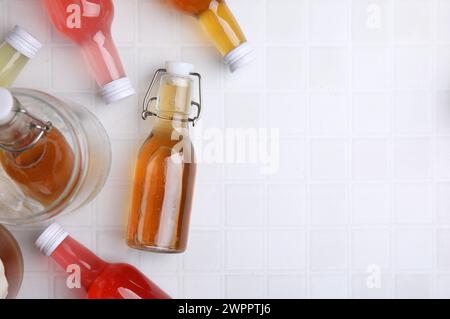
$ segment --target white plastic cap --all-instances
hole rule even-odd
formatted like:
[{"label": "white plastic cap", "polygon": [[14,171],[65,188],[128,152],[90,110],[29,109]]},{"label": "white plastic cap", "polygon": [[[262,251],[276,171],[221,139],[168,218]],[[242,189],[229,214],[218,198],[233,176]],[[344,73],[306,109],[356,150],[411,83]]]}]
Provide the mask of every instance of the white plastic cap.
[{"label": "white plastic cap", "polygon": [[15,26],[15,28],[6,36],[5,41],[13,47],[19,52],[30,59],[34,57],[41,48],[42,44],[28,32],[19,26]]},{"label": "white plastic cap", "polygon": [[256,57],[256,53],[253,47],[247,42],[245,42],[233,50],[224,57],[224,61],[227,66],[229,66],[231,72],[235,72],[235,71],[253,61]]},{"label": "white plastic cap", "polygon": [[0,88],[0,126],[4,125],[8,123],[13,119],[15,115],[14,108],[14,98],[10,91],[4,88]]},{"label": "white plastic cap", "polygon": [[189,76],[194,70],[194,65],[188,63],[172,61],[166,61],[165,65],[167,72],[167,73],[180,76]]},{"label": "white plastic cap", "polygon": [[35,244],[40,251],[47,256],[51,256],[58,247],[70,234],[64,230],[59,224],[54,223],[47,228],[36,241]]},{"label": "white plastic cap", "polygon": [[136,92],[129,78],[125,77],[111,82],[102,87],[100,93],[106,104],[111,104],[136,94]]}]

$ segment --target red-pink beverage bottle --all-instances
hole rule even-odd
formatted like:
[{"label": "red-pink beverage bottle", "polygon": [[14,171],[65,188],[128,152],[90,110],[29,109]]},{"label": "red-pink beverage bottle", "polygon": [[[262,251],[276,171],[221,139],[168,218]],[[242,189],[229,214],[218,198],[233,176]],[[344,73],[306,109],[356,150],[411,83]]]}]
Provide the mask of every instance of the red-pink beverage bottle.
[{"label": "red-pink beverage bottle", "polygon": [[107,104],[113,103],[120,100],[135,94],[135,91],[129,79],[126,75],[111,34],[111,27],[114,16],[114,6],[111,0],[44,0],[45,6],[53,24],[58,31],[81,47],[85,57],[101,89],[100,93]]}]

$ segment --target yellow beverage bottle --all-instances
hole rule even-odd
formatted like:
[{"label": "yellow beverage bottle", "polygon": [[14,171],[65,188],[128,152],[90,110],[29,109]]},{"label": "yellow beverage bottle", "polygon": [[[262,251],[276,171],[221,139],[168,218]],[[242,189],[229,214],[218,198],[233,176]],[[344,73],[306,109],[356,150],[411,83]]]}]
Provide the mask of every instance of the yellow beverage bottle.
[{"label": "yellow beverage bottle", "polygon": [[17,25],[6,37],[4,42],[0,46],[0,87],[7,87],[11,86],[22,70],[31,58],[33,58],[41,47],[41,43],[30,34],[22,28]]},{"label": "yellow beverage bottle", "polygon": [[233,72],[255,59],[255,51],[248,42],[239,24],[225,1],[226,0],[167,0],[181,12],[182,12],[196,17],[202,26],[224,58],[224,62],[228,65],[231,71]]}]

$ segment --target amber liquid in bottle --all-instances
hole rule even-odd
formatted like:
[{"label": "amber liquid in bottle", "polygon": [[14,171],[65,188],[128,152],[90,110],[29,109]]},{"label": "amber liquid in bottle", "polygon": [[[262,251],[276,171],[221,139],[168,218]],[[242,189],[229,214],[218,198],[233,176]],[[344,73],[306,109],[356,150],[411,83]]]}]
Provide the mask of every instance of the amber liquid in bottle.
[{"label": "amber liquid in bottle", "polygon": [[188,134],[188,123],[182,120],[187,120],[191,98],[191,86],[190,79],[167,75],[162,81],[159,103],[159,116],[152,132],[143,145],[139,153],[135,173],[131,209],[127,237],[127,242],[130,247],[145,250],[169,253],[177,253],[182,252],[186,249],[194,188],[196,169],[193,146]]},{"label": "amber liquid in bottle", "polygon": [[[57,128],[51,128],[38,143],[29,149],[22,152],[14,152],[0,151],[0,161],[4,170],[13,181],[17,183],[24,193],[26,195],[46,206],[50,205],[58,199],[67,187],[74,171],[74,155],[72,150],[65,138]],[[7,127],[1,128],[0,140],[12,140],[10,144],[16,148],[27,145],[33,140],[38,133],[34,130],[28,127],[29,122],[23,118],[26,116],[19,113],[16,117],[16,120]]]},{"label": "amber liquid in bottle", "polygon": [[202,26],[223,56],[225,56],[240,45],[248,41],[246,38],[233,14],[224,0],[169,0],[177,9],[187,14],[193,15],[198,19]]}]

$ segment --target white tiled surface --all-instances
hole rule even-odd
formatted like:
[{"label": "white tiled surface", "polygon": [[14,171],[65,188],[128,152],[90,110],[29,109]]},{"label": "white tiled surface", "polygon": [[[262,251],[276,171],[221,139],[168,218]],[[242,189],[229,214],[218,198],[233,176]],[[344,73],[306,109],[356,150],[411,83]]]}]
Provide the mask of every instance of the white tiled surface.
[{"label": "white tiled surface", "polygon": [[[60,221],[80,240],[106,259],[133,263],[175,297],[426,297],[450,297],[450,0],[228,0],[244,28],[258,50],[257,61],[238,75],[229,74],[193,19],[176,14],[158,0],[116,0],[117,14],[114,31],[127,71],[142,94],[154,70],[166,59],[183,59],[196,64],[205,79],[205,108],[203,127],[225,128],[262,127],[280,128],[280,171],[272,176],[263,176],[254,165],[200,164],[189,251],[181,256],[146,254],[126,248],[123,238],[133,164],[137,149],[148,132],[148,126],[139,120],[139,97],[106,108],[94,95],[95,88],[76,49],[53,32],[37,0],[0,0],[0,26],[1,36],[17,22],[33,31],[46,45],[35,61],[31,63],[18,81],[17,86],[36,87],[77,100],[96,112],[109,131],[113,144],[113,170],[104,191],[92,205]],[[68,297],[61,271],[34,250],[32,243],[42,226],[14,230],[25,254],[26,274],[21,297]],[[381,288],[369,290],[367,267],[373,264],[381,267]]]}]

